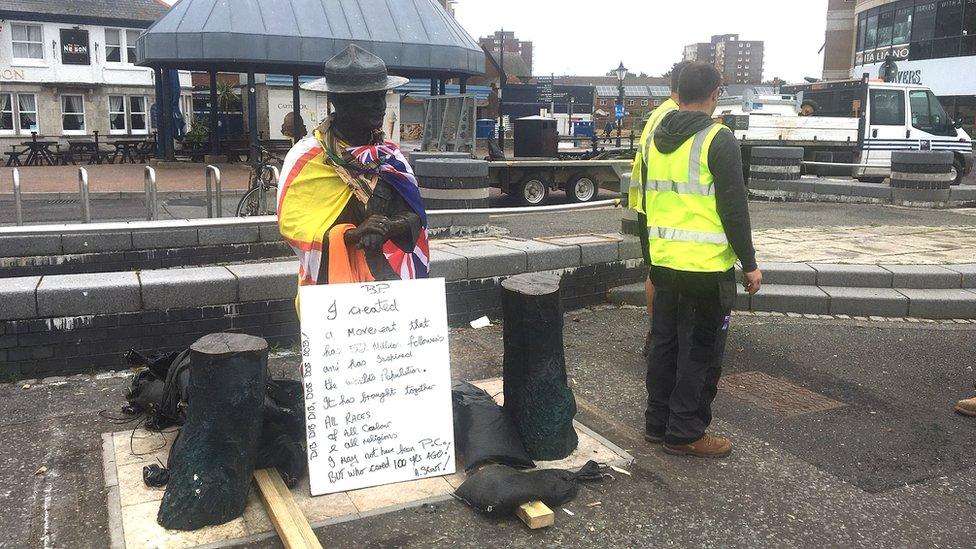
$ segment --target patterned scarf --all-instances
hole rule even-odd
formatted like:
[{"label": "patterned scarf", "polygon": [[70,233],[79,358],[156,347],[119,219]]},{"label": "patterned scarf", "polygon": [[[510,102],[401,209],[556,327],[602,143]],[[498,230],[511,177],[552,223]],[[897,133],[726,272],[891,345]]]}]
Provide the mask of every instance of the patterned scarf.
[{"label": "patterned scarf", "polygon": [[[323,137],[326,153],[330,161],[339,169],[343,169],[353,177],[361,190],[374,188],[376,179],[382,179],[401,195],[407,204],[420,218],[421,228],[415,247],[411,250],[404,250],[391,241],[385,243],[383,249],[384,254],[393,269],[403,280],[421,278],[427,278],[429,274],[429,244],[427,230],[428,224],[427,215],[420,194],[418,183],[408,163],[399,148],[394,142],[385,140],[377,144],[349,147],[337,147],[338,141],[329,137],[335,133],[328,130]],[[341,154],[337,149],[342,148]]]}]

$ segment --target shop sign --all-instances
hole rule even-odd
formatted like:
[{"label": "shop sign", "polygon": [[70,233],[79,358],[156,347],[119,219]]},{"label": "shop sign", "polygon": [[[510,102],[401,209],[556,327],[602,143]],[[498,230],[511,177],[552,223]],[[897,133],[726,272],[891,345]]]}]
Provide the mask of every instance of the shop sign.
[{"label": "shop sign", "polygon": [[878,63],[882,62],[890,57],[897,61],[908,59],[910,52],[910,48],[908,44],[905,44],[876,50],[856,53],[855,65],[862,65]]},{"label": "shop sign", "polygon": [[72,65],[90,65],[90,58],[89,35],[87,30],[75,29],[60,29],[62,63]]},{"label": "shop sign", "polygon": [[0,68],[0,80],[15,81],[21,81],[25,79],[25,72],[21,69]]}]

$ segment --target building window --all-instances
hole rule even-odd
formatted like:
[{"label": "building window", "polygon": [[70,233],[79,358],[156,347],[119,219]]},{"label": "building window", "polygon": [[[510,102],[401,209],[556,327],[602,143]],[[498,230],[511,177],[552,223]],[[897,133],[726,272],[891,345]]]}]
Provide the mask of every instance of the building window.
[{"label": "building window", "polygon": [[634,99],[630,99],[626,101],[627,106],[633,106],[635,105],[635,101]]},{"label": "building window", "polygon": [[961,26],[963,14],[963,0],[941,0],[939,3],[939,10],[935,30],[935,38],[954,37],[961,35]]},{"label": "building window", "polygon": [[10,93],[0,93],[0,134],[12,135],[20,133],[25,134],[38,131],[36,95],[27,93],[16,94]]},{"label": "building window", "polygon": [[129,96],[129,106],[130,126],[132,133],[136,134],[141,133],[148,133],[146,110],[147,101],[145,96]]},{"label": "building window", "polygon": [[602,106],[607,106],[608,102],[607,99],[600,99],[599,101],[599,105]]},{"label": "building window", "polygon": [[137,30],[125,30],[126,42],[126,62],[133,65],[136,61],[136,42],[141,32]]},{"label": "building window", "polygon": [[11,23],[12,49],[13,59],[43,60],[44,58],[42,27],[40,25],[16,23]]},{"label": "building window", "polygon": [[9,93],[0,93],[0,133],[5,133],[12,134],[14,131],[13,95]]},{"label": "building window", "polygon": [[121,63],[122,42],[120,29],[107,29],[105,31],[105,44],[106,54],[105,61],[112,63]]},{"label": "building window", "polygon": [[109,99],[109,110],[110,134],[144,134],[148,133],[146,111],[147,100],[145,96],[133,96],[111,95]]},{"label": "building window", "polygon": [[86,133],[85,115],[84,106],[84,99],[82,95],[61,95],[62,119],[62,132],[65,134],[82,134]]},{"label": "building window", "polygon": [[140,34],[140,30],[124,30],[120,29],[106,28],[105,33],[106,62],[113,63],[124,63],[133,64],[136,60],[136,41]]},{"label": "building window", "polygon": [[110,129],[110,133],[126,133],[127,129],[125,106],[125,96],[109,96],[109,107]]},{"label": "building window", "polygon": [[868,15],[867,21],[867,25],[865,39],[865,50],[873,50],[877,46],[878,30],[878,14]]},{"label": "building window", "polygon": [[39,132],[37,105],[37,98],[36,94],[22,93],[17,95],[18,101],[17,105],[18,107],[19,128],[22,133]]},{"label": "building window", "polygon": [[913,9],[910,7],[898,9],[895,13],[895,17],[893,29],[892,44],[896,46],[909,43],[911,33]]},{"label": "building window", "polygon": [[649,100],[645,99],[644,99],[642,100],[641,101],[641,106],[645,107],[649,106]]}]

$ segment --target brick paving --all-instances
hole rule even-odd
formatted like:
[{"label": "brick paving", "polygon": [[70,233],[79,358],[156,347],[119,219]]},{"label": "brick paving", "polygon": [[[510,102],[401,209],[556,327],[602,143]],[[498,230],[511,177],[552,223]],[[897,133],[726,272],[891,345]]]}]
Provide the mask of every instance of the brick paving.
[{"label": "brick paving", "polygon": [[761,230],[755,232],[754,238],[759,262],[821,262],[847,264],[952,264],[971,263],[976,261],[976,226],[852,226],[848,227],[815,227]]}]

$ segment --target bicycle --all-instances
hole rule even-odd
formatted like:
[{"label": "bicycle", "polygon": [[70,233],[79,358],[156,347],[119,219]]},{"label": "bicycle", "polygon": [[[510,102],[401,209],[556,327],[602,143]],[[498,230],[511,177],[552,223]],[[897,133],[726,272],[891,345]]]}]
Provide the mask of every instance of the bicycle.
[{"label": "bicycle", "polygon": [[264,147],[258,145],[258,162],[251,165],[248,189],[241,199],[237,206],[236,215],[240,217],[245,217],[263,215],[275,215],[277,208],[277,180],[282,159]]}]

